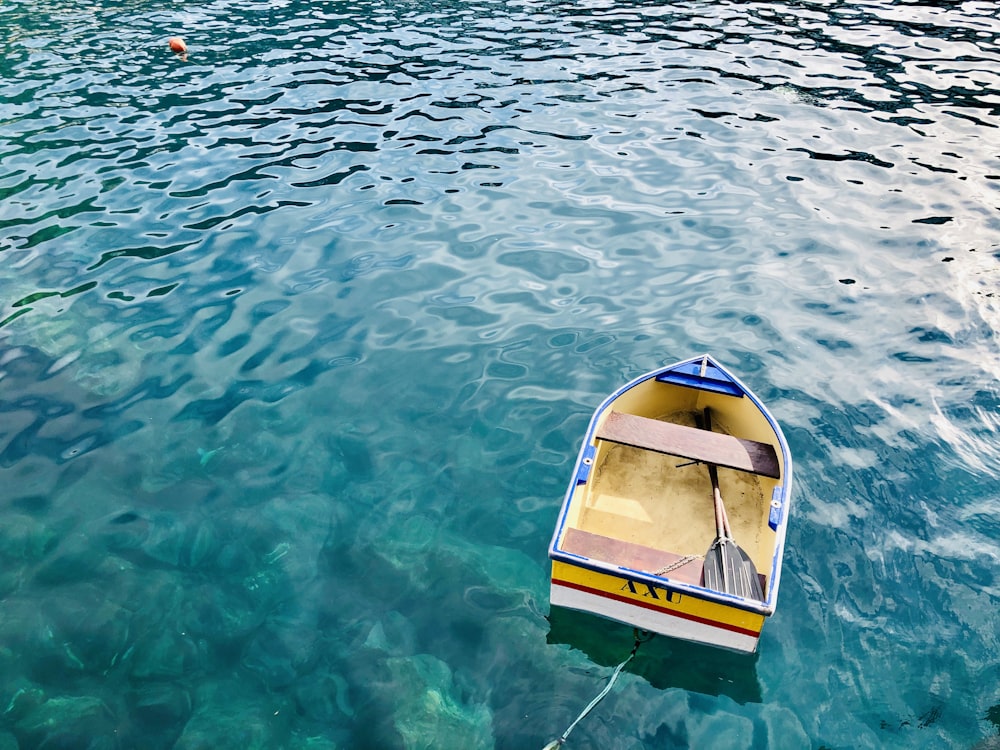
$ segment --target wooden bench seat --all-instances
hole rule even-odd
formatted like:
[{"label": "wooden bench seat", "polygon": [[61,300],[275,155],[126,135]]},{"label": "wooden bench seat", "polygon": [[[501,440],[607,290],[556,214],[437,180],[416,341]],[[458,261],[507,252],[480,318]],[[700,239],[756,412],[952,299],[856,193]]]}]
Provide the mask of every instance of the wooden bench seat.
[{"label": "wooden bench seat", "polygon": [[724,434],[635,415],[612,411],[606,417],[602,425],[595,435],[599,439],[637,448],[649,450],[773,478],[780,478],[780,468],[775,450],[772,445],[751,440],[743,439]]},{"label": "wooden bench seat", "polygon": [[[681,559],[682,555],[663,551],[570,527],[565,530],[560,546],[562,551],[580,555],[609,564],[655,574]],[[696,558],[674,569],[662,574],[664,578],[700,585],[702,580],[703,562],[702,558]]]}]

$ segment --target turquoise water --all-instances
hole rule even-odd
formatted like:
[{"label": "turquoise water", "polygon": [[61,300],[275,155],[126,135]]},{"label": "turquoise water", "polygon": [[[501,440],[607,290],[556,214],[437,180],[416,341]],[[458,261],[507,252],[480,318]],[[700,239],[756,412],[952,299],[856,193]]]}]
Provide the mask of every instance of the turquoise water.
[{"label": "turquoise water", "polygon": [[[539,748],[562,733],[632,648],[631,630],[549,612],[547,544],[582,432],[596,403],[625,380],[667,362],[708,351],[746,380],[782,423],[796,461],[794,503],[780,602],[753,661],[657,639],[642,647],[610,695],[570,736],[570,748],[969,748],[1000,733],[1000,346],[1000,129],[1000,26],[992,2],[730,3],[561,2],[307,3],[301,0],[191,3],[0,2],[0,305],[0,748]],[[187,39],[186,59],[166,48],[172,34]]]}]

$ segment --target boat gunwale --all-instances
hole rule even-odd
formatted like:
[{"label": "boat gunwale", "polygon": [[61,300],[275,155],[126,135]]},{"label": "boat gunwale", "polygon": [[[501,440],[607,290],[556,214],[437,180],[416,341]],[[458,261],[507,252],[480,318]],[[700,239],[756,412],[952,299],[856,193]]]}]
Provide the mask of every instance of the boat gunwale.
[{"label": "boat gunwale", "polygon": [[[706,353],[653,370],[637,377],[620,387],[605,398],[594,411],[584,435],[570,483],[564,496],[557,523],[549,547],[549,559],[620,577],[626,571],[631,579],[735,608],[768,616],[775,613],[791,499],[792,461],[786,439],[777,421],[759,398],[738,378]],[[756,407],[774,432],[782,458],[782,471],[775,488],[780,488],[780,501],[781,515],[774,529],[775,541],[766,599],[762,602],[658,576],[561,550],[558,543],[566,523],[577,481],[588,455],[588,448],[593,442],[598,420],[607,409],[626,392],[643,383],[686,365],[707,362],[727,376]]]}]

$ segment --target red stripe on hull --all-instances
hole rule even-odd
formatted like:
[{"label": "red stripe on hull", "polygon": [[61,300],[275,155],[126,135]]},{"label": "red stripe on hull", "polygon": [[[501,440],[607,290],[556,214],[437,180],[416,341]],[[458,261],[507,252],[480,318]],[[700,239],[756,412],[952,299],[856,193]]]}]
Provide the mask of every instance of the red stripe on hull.
[{"label": "red stripe on hull", "polygon": [[629,605],[647,609],[663,614],[672,616],[705,625],[725,630],[754,638],[759,638],[760,632],[727,624],[686,613],[665,609],[650,603],[638,601],[630,598],[595,589],[572,582],[552,579],[552,583],[561,586]]}]

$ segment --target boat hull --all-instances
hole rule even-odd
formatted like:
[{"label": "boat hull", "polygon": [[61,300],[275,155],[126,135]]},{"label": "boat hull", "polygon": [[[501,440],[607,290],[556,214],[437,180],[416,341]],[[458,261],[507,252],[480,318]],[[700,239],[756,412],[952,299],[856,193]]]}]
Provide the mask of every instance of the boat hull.
[{"label": "boat hull", "polygon": [[[781,430],[760,401],[734,376],[706,355],[651,372],[622,387],[600,405],[590,423],[564,500],[549,552],[552,563],[550,602],[553,606],[586,612],[674,638],[742,652],[756,652],[764,620],[775,612],[790,497],[791,459]],[[705,587],[702,561],[716,533],[707,465],[719,465],[728,516],[733,518],[734,536],[759,571],[765,595],[759,600]],[[702,413],[718,426],[709,434],[700,429]]]},{"label": "boat hull", "polygon": [[591,571],[579,565],[554,562],[550,592],[550,603],[556,606],[588,612],[645,630],[681,639],[742,652],[755,652],[765,616],[696,597],[638,579]]}]

